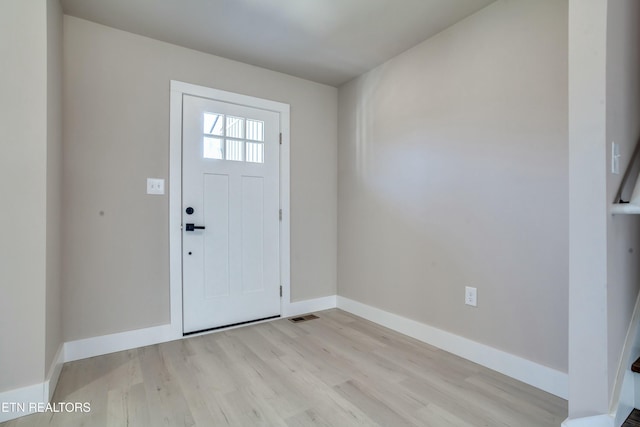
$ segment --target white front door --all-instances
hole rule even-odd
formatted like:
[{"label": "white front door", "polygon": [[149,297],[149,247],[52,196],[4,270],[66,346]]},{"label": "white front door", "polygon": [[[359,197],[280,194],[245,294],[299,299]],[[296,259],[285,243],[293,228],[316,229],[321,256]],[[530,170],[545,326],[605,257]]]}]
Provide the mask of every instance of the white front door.
[{"label": "white front door", "polygon": [[257,108],[184,95],[182,132],[183,158],[182,172],[183,304],[183,333],[189,333],[272,317],[280,315],[279,228],[279,113]]}]

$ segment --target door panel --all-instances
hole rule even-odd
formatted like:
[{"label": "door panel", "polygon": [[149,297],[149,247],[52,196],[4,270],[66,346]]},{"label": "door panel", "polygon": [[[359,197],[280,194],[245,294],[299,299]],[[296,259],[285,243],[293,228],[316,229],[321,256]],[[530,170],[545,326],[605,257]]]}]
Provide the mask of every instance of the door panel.
[{"label": "door panel", "polygon": [[208,227],[210,236],[204,239],[204,277],[205,295],[207,299],[226,296],[230,296],[229,263],[229,177],[225,175],[204,174],[204,210],[205,218],[204,222]]},{"label": "door panel", "polygon": [[[186,95],[183,99],[183,319],[185,333],[280,315],[279,227],[279,113]],[[188,230],[187,224],[204,227]],[[187,213],[188,206],[194,209],[192,214]]]},{"label": "door panel", "polygon": [[242,287],[243,293],[259,292],[263,290],[264,270],[263,254],[264,240],[264,214],[263,210],[264,202],[263,177],[248,177],[244,176],[242,180],[242,245],[243,249],[242,256]]}]

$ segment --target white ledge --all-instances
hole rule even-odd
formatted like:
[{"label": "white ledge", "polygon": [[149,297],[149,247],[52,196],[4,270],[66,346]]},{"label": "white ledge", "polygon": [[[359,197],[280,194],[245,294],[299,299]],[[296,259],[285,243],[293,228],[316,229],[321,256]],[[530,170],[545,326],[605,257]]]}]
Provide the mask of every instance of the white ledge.
[{"label": "white ledge", "polygon": [[614,214],[640,214],[640,206],[633,204],[625,203],[627,204],[613,204],[611,208],[611,213]]}]

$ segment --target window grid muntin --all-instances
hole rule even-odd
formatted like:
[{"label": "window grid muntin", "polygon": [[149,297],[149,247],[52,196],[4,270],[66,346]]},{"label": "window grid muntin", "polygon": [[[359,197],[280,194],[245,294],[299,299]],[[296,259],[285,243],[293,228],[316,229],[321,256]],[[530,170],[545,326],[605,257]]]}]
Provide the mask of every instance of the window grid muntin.
[{"label": "window grid muntin", "polygon": [[[244,117],[232,116],[221,113],[205,112],[203,115],[204,122],[203,127],[203,157],[207,159],[234,161],[238,161],[255,164],[263,164],[265,159],[264,121]],[[222,140],[221,149],[221,157],[216,157],[206,156],[207,153],[206,140]],[[232,132],[236,135],[240,134],[242,136],[229,136],[227,131],[230,127],[227,119],[233,119],[231,126],[237,126],[237,122],[243,124],[239,132]],[[234,150],[234,158],[230,158],[228,146],[236,142],[240,142],[240,150]],[[206,115],[217,117],[211,125],[210,132],[206,132]],[[216,127],[221,127],[221,134],[213,132]],[[251,158],[247,160],[247,151],[252,153]],[[222,118],[221,126],[216,123]],[[253,148],[248,151],[249,146]],[[251,124],[251,130],[248,129]]]}]

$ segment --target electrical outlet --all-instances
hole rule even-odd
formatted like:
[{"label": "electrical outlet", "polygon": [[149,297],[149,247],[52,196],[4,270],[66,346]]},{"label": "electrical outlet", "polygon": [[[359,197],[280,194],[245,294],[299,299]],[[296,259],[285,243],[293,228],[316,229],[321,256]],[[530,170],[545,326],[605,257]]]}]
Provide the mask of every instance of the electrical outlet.
[{"label": "electrical outlet", "polygon": [[164,179],[147,178],[147,194],[156,195],[163,195],[164,193]]},{"label": "electrical outlet", "polygon": [[466,286],[468,287],[465,287],[465,304],[470,306],[477,307],[477,289],[478,288]]}]

